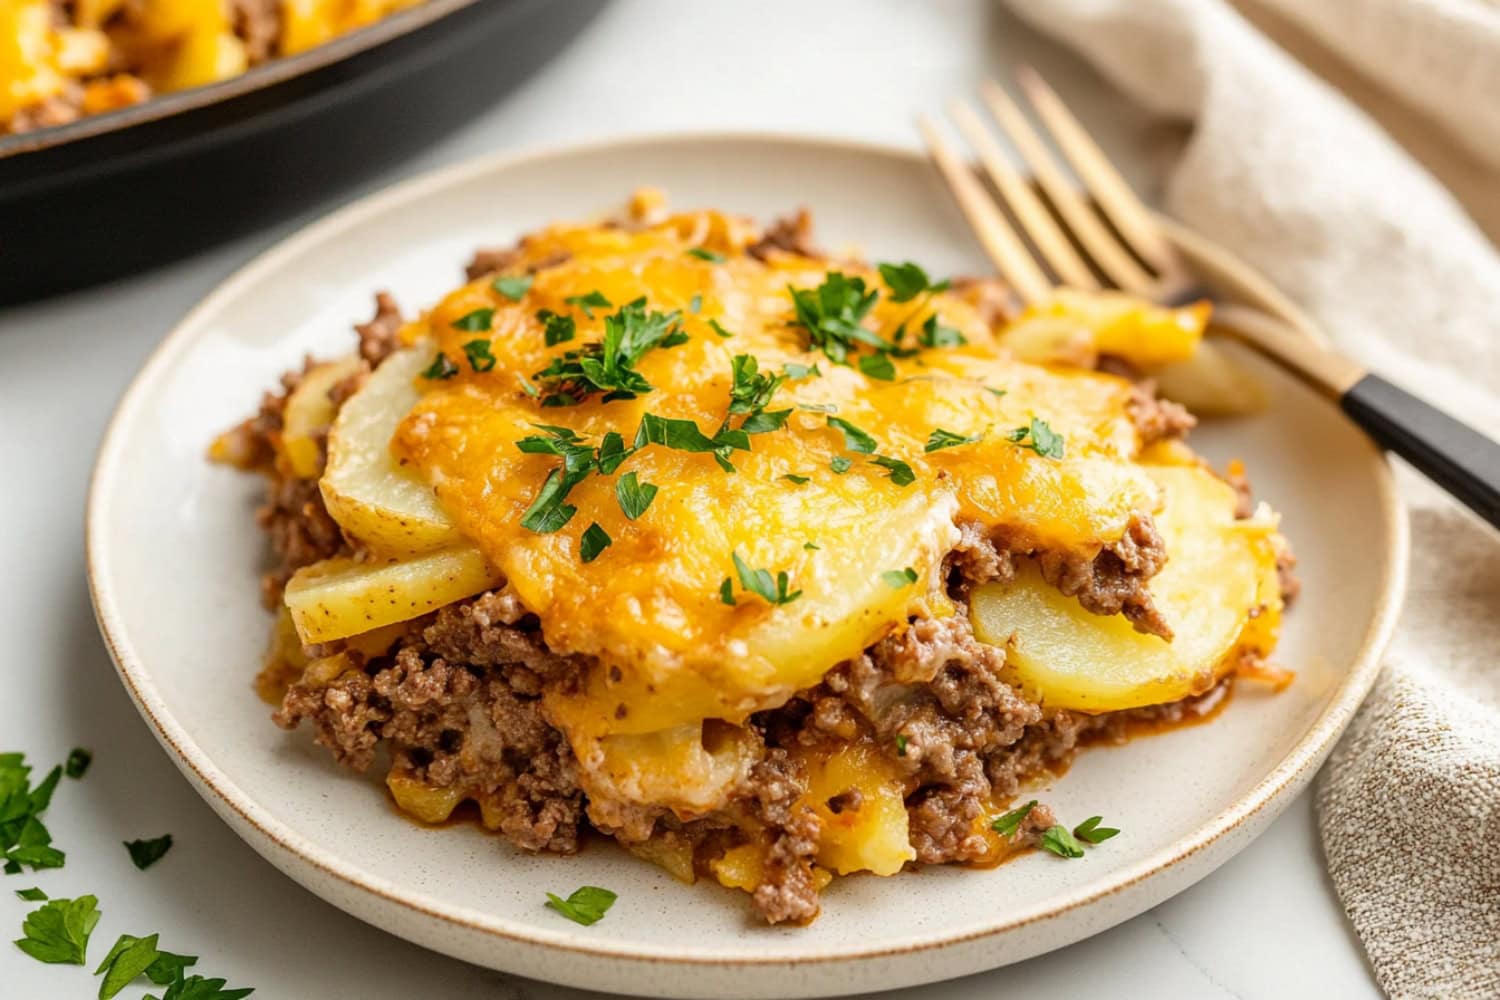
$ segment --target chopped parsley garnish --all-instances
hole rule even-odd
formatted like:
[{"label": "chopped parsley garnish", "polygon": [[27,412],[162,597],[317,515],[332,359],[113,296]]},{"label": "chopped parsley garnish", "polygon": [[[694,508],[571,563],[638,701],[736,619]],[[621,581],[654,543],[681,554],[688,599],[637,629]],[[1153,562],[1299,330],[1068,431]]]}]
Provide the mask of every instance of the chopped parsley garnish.
[{"label": "chopped parsley garnish", "polygon": [[1014,835],[1031,812],[1039,803],[1034,799],[1016,809],[1007,812],[994,820],[991,824],[991,829],[1007,838]]},{"label": "chopped parsley garnish", "polygon": [[445,353],[439,351],[430,366],[421,373],[421,377],[430,380],[448,380],[458,373],[459,369],[448,357]]},{"label": "chopped parsley garnish", "polygon": [[702,303],[702,296],[699,294],[695,294],[690,299],[687,307],[689,312],[693,314],[697,314],[701,311]]},{"label": "chopped parsley garnish", "polygon": [[787,379],[798,380],[811,377],[822,377],[822,373],[816,363],[810,366],[797,363],[788,363],[783,366],[783,373]]},{"label": "chopped parsley garnish", "polygon": [[802,590],[788,593],[789,583],[788,574],[784,571],[777,573],[774,582],[769,569],[751,569],[736,552],[731,555],[743,592],[756,594],[772,605],[784,605],[801,596]]},{"label": "chopped parsley garnish", "polygon": [[736,602],[733,595],[733,586],[731,577],[726,577],[722,582],[719,591],[720,600],[724,605],[734,606]]},{"label": "chopped parsley garnish", "polygon": [[1084,848],[1064,826],[1054,825],[1042,833],[1040,844],[1042,848],[1061,857],[1073,859],[1082,858],[1084,854]]},{"label": "chopped parsley garnish", "polygon": [[494,368],[497,360],[491,352],[491,345],[489,340],[477,339],[464,343],[463,348],[471,368],[478,373],[488,372]]},{"label": "chopped parsley garnish", "polygon": [[534,280],[534,276],[528,275],[523,276],[501,277],[494,279],[491,284],[493,289],[500,294],[513,301],[520,301],[529,290]]},{"label": "chopped parsley garnish", "polygon": [[786,474],[781,477],[797,485],[804,485],[811,481],[808,477],[795,474]]},{"label": "chopped parsley garnish", "polygon": [[173,844],[173,839],[169,833],[161,837],[150,840],[137,840],[123,843],[130,855],[132,861],[138,869],[144,870],[158,861],[169,851]]},{"label": "chopped parsley garnish", "polygon": [[985,390],[997,398],[1001,398],[1008,394],[1008,390],[995,388],[987,386],[982,386]]},{"label": "chopped parsley garnish", "polygon": [[727,339],[733,336],[733,333],[722,326],[718,320],[710,318],[708,321],[711,330],[720,337]]},{"label": "chopped parsley garnish", "polygon": [[806,411],[829,414],[838,412],[838,407],[833,404],[799,403],[798,407]]},{"label": "chopped parsley garnish", "polygon": [[552,893],[547,893],[548,899],[546,905],[574,922],[587,926],[595,923],[603,917],[617,899],[617,895],[609,890],[593,886],[583,886],[573,892],[567,899],[563,899]]},{"label": "chopped parsley garnish", "polygon": [[1027,426],[1017,428],[1007,434],[1007,439],[1023,448],[1032,450],[1040,456],[1059,460],[1064,457],[1064,436],[1051,429],[1046,421],[1033,417]]},{"label": "chopped parsley garnish", "polygon": [[92,762],[92,752],[86,748],[78,747],[71,751],[64,764],[64,772],[68,778],[78,779],[82,778]]},{"label": "chopped parsley garnish", "polygon": [[888,381],[894,381],[896,373],[895,368],[890,356],[886,353],[875,353],[877,354],[861,355],[858,359],[858,366],[861,372],[869,377],[879,380]]},{"label": "chopped parsley garnish", "polygon": [[[156,985],[170,985],[183,975],[183,970],[197,963],[197,956],[177,955],[157,948],[158,934],[152,934],[144,939],[122,934],[94,974],[104,976],[99,989],[99,1000],[109,1000],[143,974]],[[244,997],[253,990],[229,991],[229,995]],[[226,993],[220,992],[217,997],[223,998]],[[222,987],[224,980],[218,980],[218,985]]]},{"label": "chopped parsley garnish", "polygon": [[735,468],[728,462],[728,454],[733,450],[750,451],[749,435],[744,430],[721,427],[714,437],[707,437],[692,420],[662,417],[649,413],[644,413],[634,441],[634,447],[638,449],[650,444],[657,444],[682,451],[699,453],[706,452],[711,453],[724,471],[733,472]]},{"label": "chopped parsley garnish", "polygon": [[613,543],[608,533],[595,521],[590,524],[581,537],[580,548],[581,561],[586,564],[592,562],[606,549]]},{"label": "chopped parsley garnish", "polygon": [[852,466],[852,462],[848,459],[842,456],[834,456],[830,461],[830,466],[833,472],[840,475],[847,473]]},{"label": "chopped parsley garnish", "polygon": [[911,567],[907,567],[901,570],[889,570],[881,572],[881,578],[885,584],[893,589],[902,589],[916,583],[919,577],[917,571]]},{"label": "chopped parsley garnish", "polygon": [[47,894],[39,888],[35,887],[25,889],[17,890],[15,894],[18,898],[24,901],[44,901],[48,899]]},{"label": "chopped parsley garnish", "polygon": [[739,354],[732,359],[733,382],[730,391],[729,415],[747,415],[740,429],[749,434],[763,433],[780,429],[792,411],[788,409],[779,411],[766,412],[765,408],[785,379],[785,375],[772,375],[760,372],[757,359],[753,355]]},{"label": "chopped parsley garnish", "polygon": [[862,454],[874,454],[879,446],[874,437],[846,420],[838,417],[828,416],[827,421],[828,425],[836,428],[842,432],[846,448],[854,452]]},{"label": "chopped parsley garnish", "polygon": [[1098,825],[1102,820],[1102,816],[1092,816],[1075,827],[1072,832],[1075,837],[1092,845],[1096,845],[1119,834],[1120,830],[1116,828],[1102,827]]},{"label": "chopped parsley garnish", "polygon": [[907,753],[908,740],[904,734],[897,734],[895,738],[895,743],[898,757],[905,757]]},{"label": "chopped parsley garnish", "polygon": [[24,952],[36,960],[50,964],[72,964],[81,965],[85,963],[89,938],[100,918],[97,897],[85,895],[72,899],[53,899],[27,915],[22,925],[23,938],[13,942]]},{"label": "chopped parsley garnish", "polygon": [[910,261],[899,264],[879,263],[878,271],[892,294],[892,302],[905,303],[924,293],[930,294],[943,291],[950,287],[950,281],[946,280],[936,283],[932,282],[923,268]]},{"label": "chopped parsley garnish", "polygon": [[857,342],[879,349],[891,347],[883,338],[863,326],[862,322],[879,297],[878,291],[868,290],[863,279],[832,271],[816,289],[800,289],[789,286],[795,313],[795,323],[807,330],[810,346],[820,350],[835,363],[846,363],[851,349]]},{"label": "chopped parsley garnish", "polygon": [[940,428],[936,428],[930,434],[924,449],[928,453],[944,449],[978,442],[984,436],[983,432],[970,436],[965,436]]},{"label": "chopped parsley garnish", "polygon": [[240,1000],[254,992],[253,988],[224,989],[226,980],[222,978],[206,978],[196,975],[184,979],[182,970],[178,971],[168,988],[160,996],[146,995],[142,1000]]},{"label": "chopped parsley garnish", "polygon": [[939,321],[938,316],[934,313],[924,322],[917,340],[925,348],[957,347],[967,345],[967,340],[957,328],[944,325]]},{"label": "chopped parsley garnish", "polygon": [[871,462],[888,470],[888,478],[898,486],[907,486],[915,482],[915,474],[909,464],[903,461],[889,456],[876,455],[871,457]]},{"label": "chopped parsley garnish", "polygon": [[51,846],[51,835],[39,818],[47,808],[63,773],[63,766],[54,767],[34,789],[29,782],[31,770],[21,753],[2,753],[0,757],[0,855],[4,860],[3,870],[7,874],[20,873],[24,864],[34,870],[63,867],[65,853]]},{"label": "chopped parsley garnish", "polygon": [[565,297],[564,302],[581,310],[591,321],[594,317],[593,308],[613,308],[610,300],[597,290],[585,294]]},{"label": "chopped parsley garnish", "polygon": [[695,247],[686,251],[688,255],[712,263],[717,264],[724,263],[726,259],[723,255],[705,248]]},{"label": "chopped parsley garnish", "polygon": [[485,307],[476,309],[459,318],[451,323],[452,328],[467,332],[477,332],[486,331],[490,329],[495,309]]},{"label": "chopped parsley garnish", "polygon": [[603,401],[630,399],[652,390],[652,386],[633,366],[652,348],[669,348],[685,342],[689,336],[680,328],[680,313],[646,312],[646,299],[638,298],[604,319],[604,339],[554,358],[548,366],[535,374],[549,393],[543,400],[543,406],[567,406],[581,403],[594,392],[604,392]]},{"label": "chopped parsley garnish", "polygon": [[555,532],[565,526],[577,512],[577,508],[564,502],[567,495],[575,485],[588,475],[587,470],[580,473],[566,473],[561,469],[555,469],[550,472],[538,494],[521,519],[522,526],[538,534],[547,534]]},{"label": "chopped parsley garnish", "polygon": [[637,520],[649,506],[658,492],[658,487],[648,482],[639,482],[636,472],[632,471],[622,476],[616,483],[616,492],[617,500],[622,511],[629,520]]},{"label": "chopped parsley garnish", "polygon": [[536,319],[543,324],[545,344],[550,347],[573,340],[576,334],[576,322],[573,317],[556,313],[550,310],[544,309],[537,312]]},{"label": "chopped parsley garnish", "polygon": [[814,543],[809,541],[810,542],[805,542],[803,546],[804,550],[815,551],[821,551],[821,547]]}]

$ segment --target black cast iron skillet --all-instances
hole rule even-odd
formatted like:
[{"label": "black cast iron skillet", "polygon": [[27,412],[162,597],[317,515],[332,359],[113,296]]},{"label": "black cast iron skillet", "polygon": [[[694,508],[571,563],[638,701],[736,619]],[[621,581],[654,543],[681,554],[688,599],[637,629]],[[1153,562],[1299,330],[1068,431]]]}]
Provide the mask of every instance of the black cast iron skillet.
[{"label": "black cast iron skillet", "polygon": [[0,138],[0,304],[23,301],[124,275],[182,256],[298,209],[348,182],[422,147],[487,106],[553,55],[599,11],[605,0],[432,0],[309,51],[256,67],[241,76],[65,125]]}]

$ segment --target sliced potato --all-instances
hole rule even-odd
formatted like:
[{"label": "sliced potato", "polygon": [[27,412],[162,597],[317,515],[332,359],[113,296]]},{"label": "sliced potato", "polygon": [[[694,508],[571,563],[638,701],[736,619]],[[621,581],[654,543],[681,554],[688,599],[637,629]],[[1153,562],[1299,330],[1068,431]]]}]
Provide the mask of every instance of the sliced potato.
[{"label": "sliced potato", "polygon": [[1268,510],[1249,520],[1234,519],[1235,495],[1228,485],[1198,466],[1161,466],[1150,469],[1166,496],[1165,511],[1156,519],[1170,556],[1167,565],[1150,583],[1151,594],[1176,633],[1173,642],[1137,632],[1123,616],[1095,616],[1044,582],[1033,566],[1022,565],[1012,583],[987,584],[974,592],[971,612],[977,636],[984,642],[1006,647],[1007,667],[1014,680],[1048,706],[1096,713],[1170,702],[1204,691],[1235,666],[1241,651],[1270,647],[1282,606],[1276,579],[1275,520]]},{"label": "sliced potato", "polygon": [[328,394],[337,384],[361,370],[362,362],[356,355],[320,364],[307,371],[288,398],[284,409],[281,443],[282,451],[294,475],[306,479],[316,477],[320,471],[320,451],[316,436],[329,427],[335,417],[335,408]]},{"label": "sliced potato", "polygon": [[[916,856],[909,840],[908,814],[905,806],[903,782],[890,761],[868,744],[854,744],[837,749],[832,755],[805,758],[809,772],[808,803],[823,822],[816,861],[839,875],[868,870],[878,875],[894,875]],[[857,804],[840,805],[837,798],[849,795]]]},{"label": "sliced potato", "polygon": [[414,381],[430,360],[430,351],[415,347],[391,356],[375,370],[362,388],[343,404],[329,434],[327,466],[319,485],[330,514],[347,533],[380,554],[401,555],[434,550],[460,541],[459,531],[426,482],[396,461],[388,447],[398,424],[417,403],[421,395]]},{"label": "sliced potato", "polygon": [[1263,382],[1226,352],[1221,345],[1211,340],[1204,342],[1190,358],[1163,368],[1155,373],[1158,391],[1163,396],[1182,404],[1199,417],[1225,417],[1251,414],[1263,411],[1268,404],[1268,390]]},{"label": "sliced potato", "polygon": [[408,558],[366,563],[342,556],[325,560],[297,571],[286,586],[284,599],[303,644],[321,643],[369,632],[380,627],[411,620],[448,604],[503,584],[503,578],[475,547],[461,546]]},{"label": "sliced potato", "polygon": [[1210,310],[1206,302],[1175,308],[1156,306],[1129,295],[1112,292],[1086,292],[1064,289],[1046,301],[1030,307],[1001,332],[1001,342],[1021,359],[1040,364],[1064,364],[1092,368],[1101,353],[1121,358],[1148,373],[1191,357],[1200,344]]}]

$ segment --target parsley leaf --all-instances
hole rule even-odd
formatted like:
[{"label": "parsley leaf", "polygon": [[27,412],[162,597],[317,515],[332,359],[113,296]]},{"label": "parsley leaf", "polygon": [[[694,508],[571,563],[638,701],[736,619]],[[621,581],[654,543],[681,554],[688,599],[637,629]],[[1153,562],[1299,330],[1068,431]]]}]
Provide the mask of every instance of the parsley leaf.
[{"label": "parsley leaf", "polygon": [[1034,799],[1016,809],[1007,812],[994,820],[991,824],[991,829],[1008,838],[1014,835],[1031,812],[1039,803]]},{"label": "parsley leaf", "polygon": [[1040,846],[1044,849],[1061,857],[1073,859],[1082,858],[1084,854],[1084,849],[1067,829],[1060,825],[1055,825],[1043,832]]},{"label": "parsley leaf", "polygon": [[810,480],[808,477],[795,474],[786,474],[781,477],[797,485],[806,485]]},{"label": "parsley leaf", "polygon": [[493,289],[500,294],[513,301],[519,301],[527,294],[535,278],[529,274],[524,276],[502,277],[494,279],[491,284]]},{"label": "parsley leaf", "polygon": [[[646,299],[640,297],[604,318],[604,339],[554,358],[548,366],[535,374],[550,394],[542,401],[544,406],[566,406],[579,404],[596,391],[605,392],[604,401],[634,398],[654,388],[634,367],[649,350],[658,347],[669,348],[685,342],[689,338],[680,327],[680,313],[646,312]],[[598,304],[608,305],[607,299]]]},{"label": "parsley leaf", "polygon": [[983,438],[983,432],[970,436],[965,436],[940,428],[935,428],[931,433],[925,445],[925,452],[929,453],[943,449],[977,442]]},{"label": "parsley leaf", "polygon": [[945,290],[951,285],[948,280],[932,283],[925,270],[915,263],[908,261],[900,264],[880,263],[877,267],[882,278],[892,293],[892,301],[898,303],[908,302],[925,292],[930,294]]},{"label": "parsley leaf", "polygon": [[638,449],[648,444],[657,444],[678,450],[690,452],[718,452],[732,449],[746,451],[750,450],[748,434],[742,430],[722,428],[712,439],[704,435],[696,423],[691,420],[662,417],[648,412],[643,414],[633,445]]},{"label": "parsley leaf", "polygon": [[717,264],[724,263],[726,259],[723,255],[699,246],[686,251],[688,255],[712,263]]},{"label": "parsley leaf", "polygon": [[580,547],[580,554],[582,562],[586,564],[592,562],[606,549],[612,544],[612,540],[605,530],[595,521],[586,529],[581,538]]},{"label": "parsley leaf", "polygon": [[491,342],[483,339],[477,339],[464,343],[463,349],[471,367],[476,373],[488,372],[494,368],[497,360],[491,352]]},{"label": "parsley leaf", "polygon": [[911,567],[907,567],[901,570],[889,570],[881,572],[881,578],[885,584],[893,589],[902,589],[916,583],[919,577],[918,573]]},{"label": "parsley leaf", "polygon": [[908,739],[904,734],[897,734],[895,738],[895,742],[897,750],[897,755],[904,758],[907,754]]},{"label": "parsley leaf", "polygon": [[784,571],[778,573],[773,584],[773,579],[768,569],[751,569],[736,552],[731,555],[743,591],[755,594],[773,605],[784,605],[802,595],[801,589],[788,594],[789,580],[788,574]]},{"label": "parsley leaf", "polygon": [[1102,816],[1092,816],[1074,828],[1073,833],[1075,837],[1092,845],[1096,845],[1119,834],[1120,830],[1116,828],[1102,827],[1098,825],[1102,820]]},{"label": "parsley leaf", "polygon": [[878,444],[874,437],[846,420],[838,417],[828,416],[827,421],[828,425],[836,428],[842,432],[844,438],[845,446],[851,451],[863,454],[872,454],[877,450]]},{"label": "parsley leaf", "polygon": [[612,308],[611,301],[596,289],[584,295],[578,295],[565,297],[564,302],[581,309],[590,320],[594,319],[593,308]]},{"label": "parsley leaf", "polygon": [[467,332],[482,332],[490,329],[495,309],[486,307],[475,309],[451,323],[452,328]]},{"label": "parsley leaf", "polygon": [[173,844],[173,839],[170,834],[151,840],[137,840],[124,843],[128,851],[132,861],[138,869],[144,870],[158,861],[169,851]]},{"label": "parsley leaf", "polygon": [[834,456],[830,461],[830,466],[833,472],[840,475],[847,473],[852,466],[852,462],[848,459],[842,456]]},{"label": "parsley leaf", "polygon": [[458,373],[459,369],[443,352],[438,352],[431,365],[420,374],[422,378],[430,380],[448,380]]},{"label": "parsley leaf", "polygon": [[75,779],[82,778],[92,762],[92,754],[89,749],[78,747],[71,751],[64,765],[64,771],[67,777]]},{"label": "parsley leaf", "polygon": [[821,551],[821,547],[814,543],[809,541],[810,542],[805,542],[803,546],[804,550],[813,551]]},{"label": "parsley leaf", "polygon": [[104,978],[99,987],[99,1000],[110,1000],[155,963],[160,954],[157,948],[158,934],[153,934],[145,938],[137,938],[127,935],[122,935],[96,971],[95,975],[103,974]]},{"label": "parsley leaf", "polygon": [[915,482],[915,475],[910,465],[903,461],[888,456],[876,455],[871,458],[871,462],[888,470],[888,478],[898,486],[906,486]]},{"label": "parsley leaf", "polygon": [[61,867],[65,861],[65,853],[51,846],[51,836],[39,817],[46,809],[63,773],[62,766],[54,767],[34,789],[29,782],[31,770],[21,753],[0,753],[0,855],[4,860],[3,870],[8,874],[20,873],[23,865],[36,869]]},{"label": "parsley leaf", "polygon": [[1064,437],[1050,428],[1046,421],[1033,417],[1027,426],[1016,428],[1007,435],[1008,440],[1033,451],[1040,456],[1060,460],[1064,455]]},{"label": "parsley leaf", "polygon": [[696,314],[701,311],[702,303],[702,296],[699,294],[694,294],[689,301],[687,310],[691,313]]},{"label": "parsley leaf", "polygon": [[565,900],[551,893],[547,893],[548,899],[546,905],[574,922],[587,926],[595,923],[603,917],[617,899],[617,895],[609,890],[592,886],[583,886],[576,890]]},{"label": "parsley leaf", "polygon": [[721,584],[719,591],[719,596],[722,603],[731,606],[735,606],[736,602],[733,596],[732,579],[730,577],[726,577]]},{"label": "parsley leaf", "polygon": [[529,530],[539,534],[553,533],[565,526],[577,512],[577,507],[564,503],[567,495],[575,485],[588,475],[587,471],[580,473],[566,473],[561,469],[555,469],[550,472],[541,489],[521,518],[521,525]]},{"label": "parsley leaf", "polygon": [[159,997],[148,995],[142,1000],[240,1000],[254,992],[253,988],[224,989],[226,980],[222,978],[207,979],[196,975],[183,979],[183,972],[179,969],[165,992]]},{"label": "parsley leaf", "polygon": [[22,926],[23,937],[14,943],[24,952],[38,961],[51,964],[84,964],[90,935],[100,919],[96,896],[87,895],[71,899],[54,899],[27,915]]},{"label": "parsley leaf", "polygon": [[783,366],[783,373],[787,379],[798,380],[810,377],[822,377],[822,373],[816,363],[810,366],[794,363],[788,363]]},{"label": "parsley leaf", "polygon": [[713,332],[722,338],[728,339],[734,335],[733,333],[722,326],[717,319],[712,319],[707,320]]},{"label": "parsley leaf", "polygon": [[636,472],[632,471],[621,477],[616,483],[616,497],[622,511],[628,519],[633,521],[639,518],[649,506],[658,492],[658,487],[648,482],[639,482]]},{"label": "parsley leaf", "polygon": [[18,898],[24,901],[44,901],[48,899],[47,894],[39,888],[35,887],[25,889],[17,890],[15,894]]},{"label": "parsley leaf", "polygon": [[867,290],[863,279],[832,271],[816,289],[801,289],[787,286],[794,304],[795,325],[799,325],[808,332],[810,345],[822,351],[831,360],[837,363],[846,363],[851,347],[858,342],[878,348],[890,347],[883,338],[861,325],[880,295],[876,290]]},{"label": "parsley leaf", "polygon": [[545,343],[548,347],[573,340],[576,334],[576,322],[573,317],[559,314],[546,309],[537,312],[536,319],[543,324]]},{"label": "parsley leaf", "polygon": [[918,342],[924,347],[929,348],[952,347],[964,346],[968,341],[958,329],[940,323],[938,316],[934,312],[923,324],[921,332],[918,336]]},{"label": "parsley leaf", "polygon": [[886,381],[894,381],[896,373],[895,368],[888,353],[880,353],[863,355],[858,358],[858,366],[861,372],[874,379]]},{"label": "parsley leaf", "polygon": [[760,372],[757,359],[753,355],[739,354],[732,359],[733,380],[730,392],[729,415],[749,414],[739,428],[746,434],[764,433],[780,429],[791,414],[791,409],[768,412],[763,410],[785,379],[784,375],[772,375]]}]

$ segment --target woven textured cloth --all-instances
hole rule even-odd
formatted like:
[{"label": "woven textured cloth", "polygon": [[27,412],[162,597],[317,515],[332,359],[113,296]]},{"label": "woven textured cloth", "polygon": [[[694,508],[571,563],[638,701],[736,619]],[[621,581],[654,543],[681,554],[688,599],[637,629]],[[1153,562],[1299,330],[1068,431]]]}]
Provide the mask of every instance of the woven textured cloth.
[{"label": "woven textured cloth", "polygon": [[[1222,0],[1007,0],[1026,21],[1079,51],[1127,94],[1154,113],[1191,124],[1191,133],[1165,184],[1167,211],[1243,256],[1312,314],[1345,352],[1491,434],[1500,437],[1500,259],[1480,224],[1500,230],[1500,7],[1487,0],[1244,0],[1238,10]],[[1316,783],[1317,811],[1330,874],[1382,987],[1393,997],[1500,998],[1500,537],[1404,469],[1400,481],[1412,515],[1413,564],[1407,605],[1376,687]]]}]

